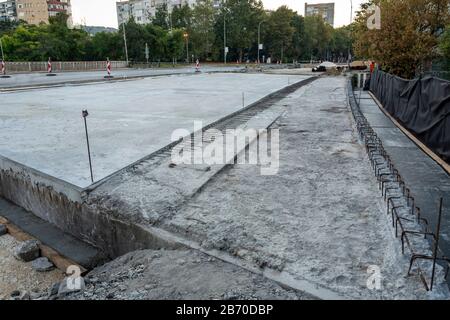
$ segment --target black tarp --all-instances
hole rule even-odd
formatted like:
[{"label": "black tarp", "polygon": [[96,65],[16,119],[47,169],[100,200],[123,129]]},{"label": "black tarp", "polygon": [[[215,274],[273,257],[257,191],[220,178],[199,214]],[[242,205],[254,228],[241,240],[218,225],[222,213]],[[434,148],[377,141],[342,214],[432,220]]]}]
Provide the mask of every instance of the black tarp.
[{"label": "black tarp", "polygon": [[427,77],[410,80],[406,80],[379,70],[376,70],[371,76],[370,90],[382,104],[387,111],[407,129],[429,148],[441,157],[448,163],[450,163],[450,82],[434,77]]}]

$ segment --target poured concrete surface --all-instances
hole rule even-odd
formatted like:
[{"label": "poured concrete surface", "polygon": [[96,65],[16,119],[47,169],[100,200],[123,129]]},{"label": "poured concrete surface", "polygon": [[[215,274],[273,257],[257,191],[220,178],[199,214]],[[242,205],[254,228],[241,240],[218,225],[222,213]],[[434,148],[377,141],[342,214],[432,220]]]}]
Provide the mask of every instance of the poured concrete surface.
[{"label": "poured concrete surface", "polygon": [[178,76],[151,78],[131,81],[47,89],[1,94],[0,125],[0,154],[18,162],[84,188],[90,184],[90,178],[83,120],[81,116],[81,109],[88,109],[89,113],[88,122],[94,174],[94,179],[98,180],[157,150],[171,142],[171,133],[181,127],[193,132],[193,120],[200,120],[206,125],[242,107],[242,92],[245,92],[245,103],[249,104],[276,90],[306,78],[301,76],[261,75],[239,74],[203,74],[192,76]]},{"label": "poured concrete surface", "polygon": [[[280,129],[280,173],[273,176],[261,176],[259,166],[236,165],[226,169],[216,175],[193,196],[187,197],[182,205],[172,207],[170,195],[164,193],[150,195],[140,191],[141,184],[153,182],[144,178],[147,173],[140,170],[123,177],[122,181],[111,181],[101,186],[104,193],[109,187],[109,196],[95,199],[95,190],[92,195],[99,207],[104,204],[109,213],[126,221],[157,227],[184,239],[186,244],[212,254],[228,255],[236,264],[251,264],[271,276],[275,271],[289,285],[313,293],[319,297],[335,297],[359,299],[426,299],[449,298],[448,290],[439,272],[439,283],[432,294],[427,293],[417,276],[407,277],[409,258],[402,256],[400,241],[395,237],[368,160],[363,147],[357,139],[351,114],[346,101],[346,79],[341,77],[319,79],[276,103],[286,108],[286,112],[273,126]],[[367,287],[368,269],[372,266],[380,267],[381,277],[381,290],[372,290]],[[154,204],[166,203],[166,211],[162,205],[154,212]]]}]

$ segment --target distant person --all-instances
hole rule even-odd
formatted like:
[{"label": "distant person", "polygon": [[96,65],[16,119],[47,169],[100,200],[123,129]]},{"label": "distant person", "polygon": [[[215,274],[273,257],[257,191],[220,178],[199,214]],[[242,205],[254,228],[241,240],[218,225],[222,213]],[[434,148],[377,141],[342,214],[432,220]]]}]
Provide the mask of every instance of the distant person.
[{"label": "distant person", "polygon": [[375,68],[375,62],[373,61],[371,61],[370,68],[370,73],[372,74],[374,72]]}]

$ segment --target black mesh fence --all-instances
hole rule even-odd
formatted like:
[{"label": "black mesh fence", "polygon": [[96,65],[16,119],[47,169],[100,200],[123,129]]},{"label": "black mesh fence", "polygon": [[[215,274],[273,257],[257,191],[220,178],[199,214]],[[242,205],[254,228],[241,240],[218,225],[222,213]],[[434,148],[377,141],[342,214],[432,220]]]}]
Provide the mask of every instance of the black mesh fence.
[{"label": "black mesh fence", "polygon": [[448,163],[450,163],[450,82],[436,77],[428,76],[423,77],[412,80],[406,80],[378,70],[373,73],[370,85],[370,90],[382,104],[387,111],[407,129],[412,133],[429,148],[441,157]]}]

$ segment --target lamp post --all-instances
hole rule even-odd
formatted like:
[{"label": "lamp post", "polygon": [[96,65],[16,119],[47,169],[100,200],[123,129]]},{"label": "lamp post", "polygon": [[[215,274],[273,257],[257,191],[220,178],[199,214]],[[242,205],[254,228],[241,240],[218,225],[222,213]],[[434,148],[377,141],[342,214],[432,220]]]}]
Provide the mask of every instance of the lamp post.
[{"label": "lamp post", "polygon": [[350,0],[351,6],[350,22],[350,25],[353,21],[353,2],[354,1]]},{"label": "lamp post", "polygon": [[189,47],[188,49],[189,44],[188,39],[189,39],[189,35],[186,31],[183,35],[183,36],[186,40],[186,62],[189,63]]},{"label": "lamp post", "polygon": [[127,43],[127,41],[125,27],[125,22],[123,22],[122,25],[123,32],[124,44],[125,52],[126,62],[127,68],[129,64],[128,54]]},{"label": "lamp post", "polygon": [[[354,1],[350,0],[351,7],[350,22],[350,33],[352,29],[351,30],[351,25],[353,21],[353,2]],[[347,60],[350,65],[351,59],[351,47],[349,47],[348,54],[348,58]]]},{"label": "lamp post", "polygon": [[227,62],[227,56],[226,39],[226,13],[224,13],[224,64],[228,63]]},{"label": "lamp post", "polygon": [[0,40],[0,45],[1,55],[2,61],[5,61],[3,47],[1,39]]},{"label": "lamp post", "polygon": [[228,50],[227,46],[226,27],[226,17],[228,13],[228,12],[224,7],[223,13],[224,11],[224,18],[223,16],[224,22],[223,20],[224,26],[223,24],[224,32],[224,64],[227,64],[227,58]]},{"label": "lamp post", "polygon": [[265,22],[263,21],[261,21],[258,26],[258,56],[257,60],[259,65],[260,63],[260,53],[261,47],[260,34],[261,24]]}]

